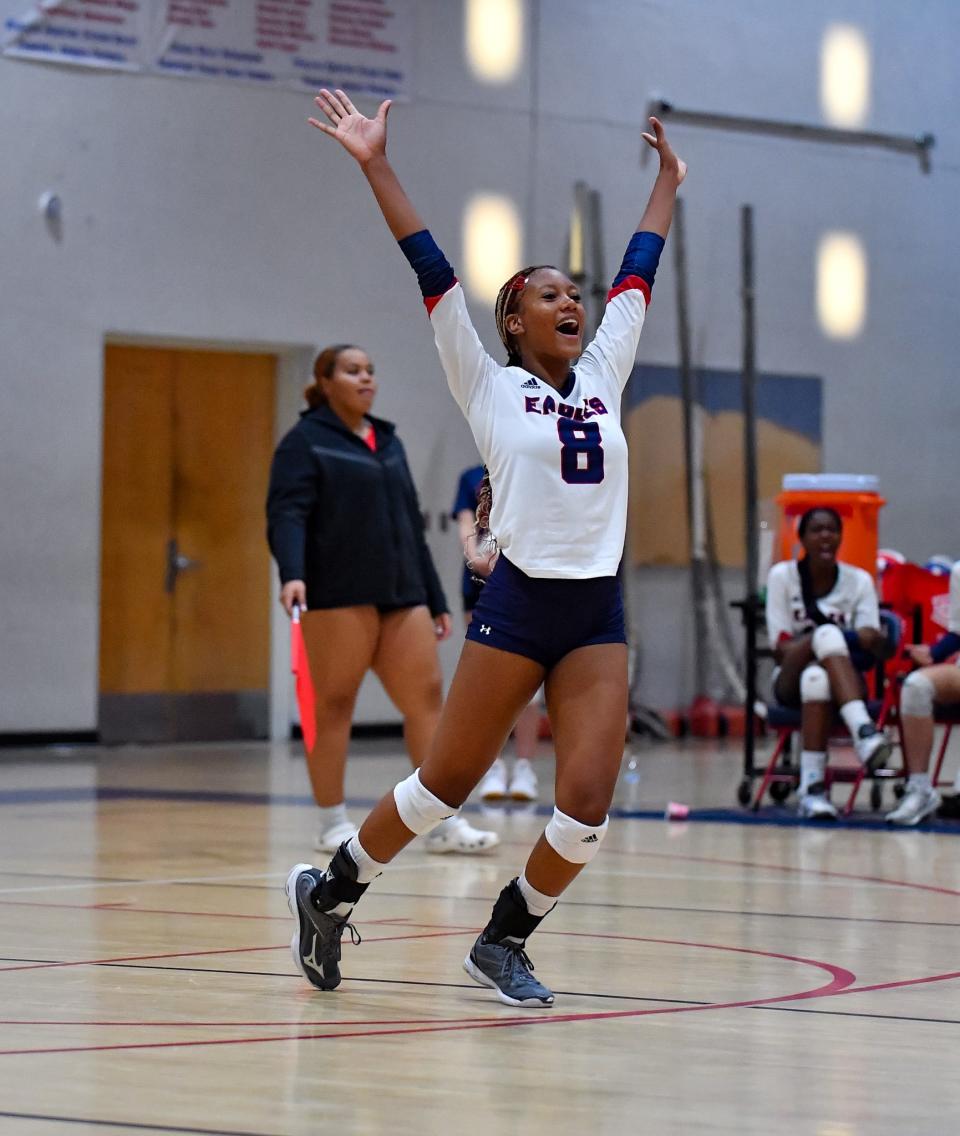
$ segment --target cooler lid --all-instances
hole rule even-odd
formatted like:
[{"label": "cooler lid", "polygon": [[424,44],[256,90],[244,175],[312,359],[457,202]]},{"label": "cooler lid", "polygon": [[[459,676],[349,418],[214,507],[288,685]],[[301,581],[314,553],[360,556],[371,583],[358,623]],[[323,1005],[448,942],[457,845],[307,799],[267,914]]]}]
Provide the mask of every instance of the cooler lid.
[{"label": "cooler lid", "polygon": [[879,489],[879,480],[876,475],[858,474],[823,473],[821,474],[784,474],[782,481],[782,490],[787,491],[844,492],[877,493]]}]

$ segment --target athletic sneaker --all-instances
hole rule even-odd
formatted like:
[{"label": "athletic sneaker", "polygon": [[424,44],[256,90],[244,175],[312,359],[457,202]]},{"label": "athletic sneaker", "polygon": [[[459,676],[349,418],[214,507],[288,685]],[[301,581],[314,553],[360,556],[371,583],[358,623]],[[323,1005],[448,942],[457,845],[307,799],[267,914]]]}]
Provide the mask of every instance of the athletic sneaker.
[{"label": "athletic sneaker", "polygon": [[473,828],[463,816],[452,816],[443,821],[425,837],[425,851],[436,854],[455,853],[470,854],[488,851],[500,844],[500,837],[496,832]]},{"label": "athletic sneaker", "polygon": [[523,943],[510,940],[485,943],[481,934],[464,961],[464,969],[478,983],[495,990],[499,999],[507,1005],[529,1007],[550,1007],[554,1001],[554,995],[533,976],[533,965],[523,948]]},{"label": "athletic sneaker", "polygon": [[872,723],[866,723],[859,728],[854,744],[857,756],[868,772],[872,773],[884,766],[890,755],[892,747],[884,732]]},{"label": "athletic sneaker", "polygon": [[480,782],[479,789],[479,794],[482,800],[488,801],[503,800],[507,795],[507,771],[506,764],[503,758],[498,757]]},{"label": "athletic sneaker", "polygon": [[838,815],[837,810],[823,791],[819,792],[813,792],[807,791],[798,797],[798,814],[801,818],[815,820],[835,820]]},{"label": "athletic sneaker", "polygon": [[350,840],[357,832],[356,826],[349,820],[341,821],[318,833],[313,844],[316,850],[330,853],[334,853],[345,842]]},{"label": "athletic sneaker", "polygon": [[339,963],[341,955],[341,940],[344,930],[348,929],[355,946],[360,942],[360,936],[346,916],[336,916],[319,910],[311,898],[315,890],[322,882],[326,873],[308,864],[299,862],[291,870],[286,880],[285,891],[290,912],[297,921],[297,928],[291,940],[291,951],[294,962],[301,974],[316,988],[327,991],[335,989],[341,982]]},{"label": "athletic sneaker", "polygon": [[508,794],[514,801],[536,801],[538,794],[538,779],[531,763],[528,759],[518,758],[515,762],[509,785]]},{"label": "athletic sneaker", "polygon": [[940,794],[933,788],[929,786],[912,786],[908,784],[906,792],[898,807],[886,815],[886,820],[890,823],[901,826],[909,827],[916,826],[927,817],[936,812],[941,803]]}]

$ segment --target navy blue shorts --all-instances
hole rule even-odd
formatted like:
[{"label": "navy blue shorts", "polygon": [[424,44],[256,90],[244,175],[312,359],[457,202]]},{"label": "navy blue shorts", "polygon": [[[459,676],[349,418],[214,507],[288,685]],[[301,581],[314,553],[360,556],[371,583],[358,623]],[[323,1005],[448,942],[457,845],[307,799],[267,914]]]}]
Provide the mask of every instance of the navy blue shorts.
[{"label": "navy blue shorts", "polygon": [[466,631],[466,639],[533,659],[549,670],[566,655],[578,648],[590,645],[626,642],[623,605],[619,580],[614,576],[580,579],[533,578],[526,575],[501,554],[481,593]]}]

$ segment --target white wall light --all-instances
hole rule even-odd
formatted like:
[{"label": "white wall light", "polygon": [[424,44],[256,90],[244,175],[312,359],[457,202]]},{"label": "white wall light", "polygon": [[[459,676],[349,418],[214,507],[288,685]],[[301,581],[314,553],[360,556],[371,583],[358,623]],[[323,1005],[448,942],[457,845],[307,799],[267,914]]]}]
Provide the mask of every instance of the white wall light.
[{"label": "white wall light", "polygon": [[844,128],[858,128],[865,125],[870,107],[871,59],[869,46],[861,30],[851,25],[835,24],[827,27],[822,41],[820,87],[821,107],[826,120],[832,125]]},{"label": "white wall light", "polygon": [[859,335],[865,323],[867,307],[868,264],[865,250],[859,238],[852,233],[832,232],[824,235],[818,244],[816,271],[816,307],[820,325],[825,334],[831,338],[848,339]]},{"label": "white wall light", "polygon": [[494,304],[500,287],[510,275],[521,267],[521,227],[517,210],[510,199],[496,195],[477,195],[468,203],[464,216],[463,244],[465,263],[465,283],[475,298]]},{"label": "white wall light", "polygon": [[494,84],[509,82],[519,72],[523,51],[523,13],[522,0],[467,0],[465,18],[465,44],[468,63],[475,76],[482,81]]}]

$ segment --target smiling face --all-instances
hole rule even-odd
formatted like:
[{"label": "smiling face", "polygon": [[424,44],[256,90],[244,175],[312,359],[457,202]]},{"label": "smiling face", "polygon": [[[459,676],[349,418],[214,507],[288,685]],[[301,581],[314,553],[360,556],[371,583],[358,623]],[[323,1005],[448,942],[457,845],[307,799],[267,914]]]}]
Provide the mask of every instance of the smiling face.
[{"label": "smiling face", "polygon": [[504,320],[504,326],[522,360],[540,363],[548,372],[559,366],[565,369],[581,355],[585,320],[585,312],[579,288],[564,274],[554,267],[542,267],[532,272]]},{"label": "smiling face", "polygon": [[841,542],[842,532],[841,525],[832,510],[822,509],[814,509],[808,514],[803,530],[799,535],[804,549],[811,563],[815,563],[832,565],[836,562],[838,550]]},{"label": "smiling face", "polygon": [[329,406],[339,417],[352,426],[357,425],[370,410],[377,390],[373,364],[362,349],[355,347],[346,347],[337,353],[329,375],[321,376],[320,381]]}]

